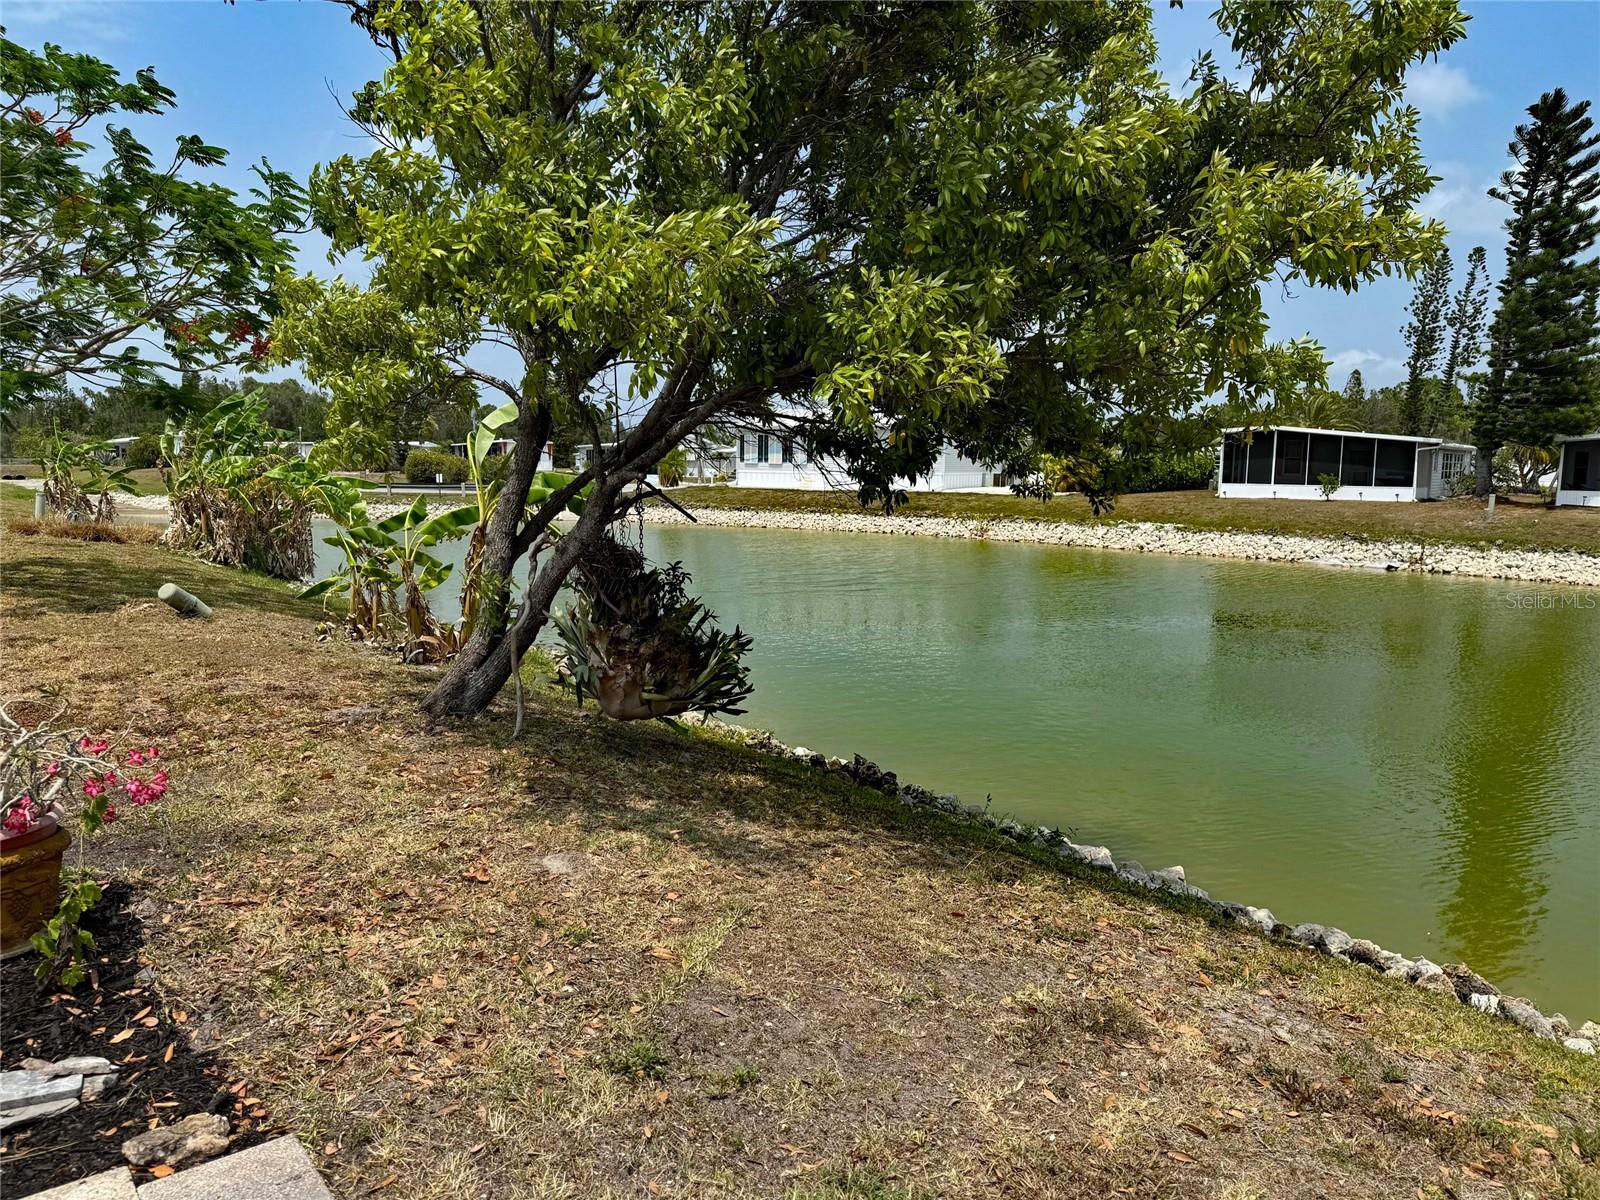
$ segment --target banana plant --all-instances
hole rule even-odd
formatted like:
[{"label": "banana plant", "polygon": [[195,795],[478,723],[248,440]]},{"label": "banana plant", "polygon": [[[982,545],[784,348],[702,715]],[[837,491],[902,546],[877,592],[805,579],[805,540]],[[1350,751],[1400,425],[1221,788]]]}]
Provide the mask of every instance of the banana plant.
[{"label": "banana plant", "polygon": [[461,626],[441,622],[432,611],[426,596],[448,579],[454,567],[428,551],[433,545],[460,537],[479,522],[477,505],[460,506],[429,517],[425,499],[419,496],[412,506],[381,521],[349,525],[324,541],[342,550],[345,562],[337,572],[305,589],[300,595],[310,599],[344,585],[348,590],[348,621],[361,636],[375,640],[384,637],[386,618],[396,618],[404,627],[404,647],[407,659],[442,660],[456,651],[462,639]]}]

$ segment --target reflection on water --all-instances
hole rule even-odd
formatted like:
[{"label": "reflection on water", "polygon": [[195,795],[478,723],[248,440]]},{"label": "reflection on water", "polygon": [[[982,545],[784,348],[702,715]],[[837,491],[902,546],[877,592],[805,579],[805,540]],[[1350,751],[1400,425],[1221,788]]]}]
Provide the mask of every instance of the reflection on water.
[{"label": "reflection on water", "polygon": [[[753,634],[751,722],[828,754],[863,753],[923,785],[976,797],[1158,866],[1180,861],[1214,895],[1268,905],[1283,919],[1328,921],[1411,955],[1469,962],[1506,987],[1581,1019],[1600,1013],[1600,607],[1528,608],[1512,602],[1533,589],[1505,583],[918,538],[674,527],[647,532],[652,557],[683,560],[713,610]],[[458,582],[449,581],[440,608],[451,616]]]}]

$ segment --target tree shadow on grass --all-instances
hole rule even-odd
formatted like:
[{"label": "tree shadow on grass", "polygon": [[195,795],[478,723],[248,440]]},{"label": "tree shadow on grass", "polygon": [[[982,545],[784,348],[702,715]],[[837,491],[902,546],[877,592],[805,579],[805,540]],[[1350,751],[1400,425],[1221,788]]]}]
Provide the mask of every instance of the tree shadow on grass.
[{"label": "tree shadow on grass", "polygon": [[111,611],[133,600],[153,600],[162,583],[173,582],[195,594],[218,611],[233,607],[313,619],[319,614],[316,605],[297,598],[287,585],[257,574],[208,565],[167,550],[148,546],[75,543],[64,554],[60,541],[35,546],[29,538],[7,532],[0,567],[5,596],[16,617],[23,618],[45,612],[72,615]]}]

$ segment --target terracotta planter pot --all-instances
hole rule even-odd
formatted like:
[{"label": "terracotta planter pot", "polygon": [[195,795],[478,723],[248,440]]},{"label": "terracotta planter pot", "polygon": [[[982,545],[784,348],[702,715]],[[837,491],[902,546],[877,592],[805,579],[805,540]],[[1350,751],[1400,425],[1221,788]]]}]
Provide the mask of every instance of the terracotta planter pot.
[{"label": "terracotta planter pot", "polygon": [[63,856],[72,839],[68,831],[59,827],[59,813],[50,812],[21,834],[0,838],[0,959],[8,959],[29,950],[29,938],[42,929],[58,905]]}]

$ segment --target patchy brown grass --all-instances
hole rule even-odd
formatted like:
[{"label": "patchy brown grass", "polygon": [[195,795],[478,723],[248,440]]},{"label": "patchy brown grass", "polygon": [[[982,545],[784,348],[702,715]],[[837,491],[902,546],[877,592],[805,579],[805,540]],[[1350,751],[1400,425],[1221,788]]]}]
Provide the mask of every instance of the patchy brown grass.
[{"label": "patchy brown grass", "polygon": [[29,517],[7,520],[7,529],[12,533],[27,537],[41,536],[88,542],[102,542],[118,544],[156,544],[160,539],[164,529],[151,525],[120,525],[108,522],[74,521],[59,517],[50,517],[40,520]]},{"label": "patchy brown grass", "polygon": [[[274,1119],[291,1123],[339,1194],[420,1197],[778,1197],[784,1200],[908,1200],[932,1197],[1519,1197],[1595,1194],[1600,1065],[1435,996],[1212,922],[1191,902],[1135,893],[709,733],[617,725],[548,695],[536,696],[530,732],[513,744],[504,708],[473,724],[427,729],[415,706],[432,677],[346,643],[314,640],[314,611],[269,585],[144,548],[6,538],[3,551],[5,662],[12,691],[63,694],[87,723],[131,730],[167,745],[177,785],[161,807],[114,826],[100,861],[149,900],[145,942],[161,991],[198,1047],[222,1053]],[[213,621],[184,623],[146,597],[171,576],[216,606]],[[540,861],[558,851],[577,874],[552,874]],[[128,1052],[161,1050],[138,1033]]]},{"label": "patchy brown grass", "polygon": [[[1381,540],[1395,539],[1524,549],[1573,550],[1600,555],[1600,510],[1569,507],[1555,509],[1534,501],[1501,499],[1492,518],[1483,502],[1469,498],[1423,503],[1370,503],[1350,501],[1220,499],[1207,490],[1128,495],[1118,499],[1114,511],[1097,519],[1108,522],[1155,522],[1205,530],[1229,530]],[[956,493],[911,493],[901,515],[992,520],[1001,519],[1082,523],[1096,520],[1082,495],[1062,495],[1045,502],[1004,495]],[[853,493],[753,489],[713,486],[679,488],[671,494],[688,508],[740,508],[833,513],[861,513]]]}]

